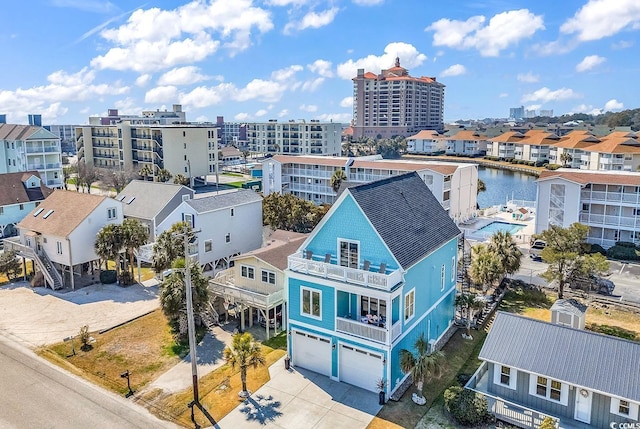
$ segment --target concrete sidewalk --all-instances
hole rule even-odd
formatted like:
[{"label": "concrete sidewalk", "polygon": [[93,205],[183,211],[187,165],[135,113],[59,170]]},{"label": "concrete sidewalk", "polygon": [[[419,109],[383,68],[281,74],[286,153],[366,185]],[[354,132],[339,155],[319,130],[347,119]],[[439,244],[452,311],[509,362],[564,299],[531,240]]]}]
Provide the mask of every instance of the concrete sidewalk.
[{"label": "concrete sidewalk", "polygon": [[294,429],[303,428],[326,429],[365,429],[382,407],[378,404],[378,394],[360,388],[331,380],[327,377],[302,369],[285,370],[283,357],[269,368],[270,380],[221,420],[215,428],[271,428]]}]

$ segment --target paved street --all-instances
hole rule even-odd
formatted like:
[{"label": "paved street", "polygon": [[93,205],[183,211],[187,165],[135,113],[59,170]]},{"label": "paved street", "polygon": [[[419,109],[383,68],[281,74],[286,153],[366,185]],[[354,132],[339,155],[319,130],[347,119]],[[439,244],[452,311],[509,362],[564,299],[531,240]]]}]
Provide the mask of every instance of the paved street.
[{"label": "paved street", "polygon": [[36,428],[65,429],[164,428],[174,428],[178,426],[157,419],[145,409],[134,404],[129,400],[108,392],[66,372],[40,359],[29,350],[21,346],[15,345],[13,337],[0,335],[0,404],[0,427],[8,429]]}]

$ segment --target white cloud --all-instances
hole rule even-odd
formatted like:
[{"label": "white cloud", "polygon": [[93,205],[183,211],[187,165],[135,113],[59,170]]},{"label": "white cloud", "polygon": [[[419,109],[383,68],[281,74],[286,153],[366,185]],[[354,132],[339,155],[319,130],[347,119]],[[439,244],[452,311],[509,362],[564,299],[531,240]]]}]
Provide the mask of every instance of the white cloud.
[{"label": "white cloud", "polygon": [[304,69],[301,65],[292,65],[283,69],[277,70],[271,73],[271,78],[276,81],[290,81],[294,79],[296,74]]},{"label": "white cloud", "polygon": [[466,69],[463,65],[459,64],[454,64],[446,69],[440,73],[440,77],[443,77],[458,76],[466,74],[467,70]]},{"label": "white cloud", "polygon": [[296,30],[300,31],[309,28],[320,28],[330,24],[335,18],[339,10],[336,6],[319,13],[312,11],[303,16],[301,20],[297,22],[292,21],[287,24],[284,29],[284,34],[289,34],[293,31]]},{"label": "white cloud", "polygon": [[624,108],[624,104],[622,102],[618,102],[616,99],[612,99],[605,103],[604,110],[605,112],[608,111],[620,110]]},{"label": "white cloud", "polygon": [[560,32],[567,34],[577,34],[577,39],[581,41],[587,41],[598,40],[616,34],[626,28],[638,29],[640,26],[640,3],[636,0],[589,0],[574,16],[561,25]]},{"label": "white cloud", "polygon": [[509,94],[505,92],[499,94],[499,98],[505,98],[509,96]]},{"label": "white cloud", "polygon": [[237,121],[244,121],[250,118],[250,115],[247,113],[243,112],[235,115],[234,118]]},{"label": "white cloud", "polygon": [[238,90],[234,97],[235,101],[241,101],[256,100],[266,102],[278,102],[282,97],[287,88],[287,83],[268,81],[258,79],[254,79],[245,86],[247,87]]},{"label": "white cloud", "polygon": [[164,73],[158,80],[158,85],[187,85],[210,79],[209,77],[200,73],[200,69],[195,66],[186,66],[184,67],[174,68]]},{"label": "white cloud", "polygon": [[196,122],[201,122],[201,123],[205,122],[209,122],[209,120],[207,116],[205,115],[201,115],[196,118]]},{"label": "white cloud", "polygon": [[158,103],[171,102],[175,100],[178,92],[176,87],[171,85],[166,86],[159,86],[150,90],[146,92],[144,100],[145,100],[145,103],[151,103],[149,104]]},{"label": "white cloud", "polygon": [[289,115],[289,110],[287,109],[283,109],[278,113],[278,117],[280,117],[281,118]]},{"label": "white cloud", "polygon": [[258,118],[265,116],[268,112],[268,110],[264,109],[260,109],[255,113],[255,117],[259,117]]},{"label": "white cloud", "polygon": [[353,107],[353,98],[351,95],[350,97],[346,97],[341,100],[340,102],[340,106],[345,108],[349,108]]},{"label": "white cloud", "polygon": [[219,104],[233,96],[237,90],[233,84],[227,83],[222,83],[218,85],[210,87],[202,86],[195,88],[189,92],[180,94],[180,103],[186,106],[197,108],[201,108]]},{"label": "white cloud", "polygon": [[543,106],[540,104],[534,104],[526,106],[525,105],[525,110],[531,110],[535,111],[541,108]]},{"label": "white cloud", "polygon": [[419,66],[427,59],[426,55],[419,53],[413,45],[401,42],[388,43],[384,50],[384,54],[378,56],[372,55],[356,60],[349,60],[337,66],[337,74],[340,78],[349,80],[356,76],[358,69],[363,69],[376,73],[383,69],[387,69],[393,66],[396,56],[400,58],[402,67],[409,69]]},{"label": "white cloud", "polygon": [[316,112],[318,109],[319,108],[315,105],[310,105],[302,104],[299,108],[300,110],[308,112]]},{"label": "white cloud", "polygon": [[602,113],[602,109],[595,108],[591,105],[584,104],[580,104],[572,109],[570,113],[570,114],[579,113],[585,113],[591,115],[598,115]]},{"label": "white cloud", "polygon": [[93,0],[52,0],[50,4],[56,7],[77,9],[82,11],[95,13],[108,14],[117,11],[118,9],[114,4],[109,1]]},{"label": "white cloud", "polygon": [[555,41],[537,44],[533,45],[533,50],[541,56],[560,55],[567,53],[573,50],[577,45],[576,41],[571,40],[567,41],[559,39]]},{"label": "white cloud", "polygon": [[313,92],[317,90],[321,84],[325,81],[325,78],[321,77],[320,77],[306,81],[302,84],[301,89],[303,91],[309,92]]},{"label": "white cloud", "polygon": [[576,65],[576,72],[584,72],[592,69],[598,65],[606,61],[606,58],[595,55],[591,55],[585,57],[581,62]]},{"label": "white cloud", "polygon": [[634,46],[634,41],[625,40],[621,40],[621,41],[613,43],[612,45],[612,49],[618,50],[630,48],[630,47]]},{"label": "white cloud", "polygon": [[352,114],[348,113],[328,113],[322,114],[316,116],[315,118],[323,122],[328,122],[349,123],[352,119]]},{"label": "white cloud", "polygon": [[264,3],[268,4],[266,5],[283,7],[286,6],[300,6],[305,4],[309,2],[309,0],[269,0]]},{"label": "white cloud", "polygon": [[385,0],[353,0],[353,3],[357,5],[364,6],[371,6],[378,5],[384,3]]},{"label": "white cloud", "polygon": [[194,0],[173,10],[163,10],[159,8],[139,9],[131,14],[126,23],[116,28],[105,29],[99,33],[104,40],[114,45],[103,55],[93,58],[91,65],[100,69],[133,70],[142,72],[162,70],[182,64],[191,64],[204,59],[217,51],[221,45],[230,49],[231,53],[247,49],[251,44],[251,36],[253,32],[265,33],[274,28],[270,13],[266,10],[253,6],[252,0],[236,0],[232,2],[224,0],[214,0],[205,4],[200,0]]},{"label": "white cloud", "polygon": [[519,9],[500,13],[493,16],[485,27],[486,16],[473,16],[465,21],[453,20],[443,18],[431,24],[425,31],[434,31],[433,46],[445,46],[457,49],[477,49],[482,56],[498,56],[502,50],[516,44],[523,39],[530,38],[536,31],[544,29],[543,17],[532,13],[527,9]]},{"label": "white cloud", "polygon": [[528,83],[535,83],[539,81],[539,75],[535,75],[530,71],[526,73],[521,73],[517,75],[517,79],[519,82]]},{"label": "white cloud", "polygon": [[148,74],[143,74],[136,78],[135,83],[138,86],[143,87],[147,85],[151,80],[152,79],[152,75]]},{"label": "white cloud", "polygon": [[306,67],[311,71],[320,75],[321,76],[330,78],[333,77],[332,64],[331,62],[326,60],[319,59],[310,64]]},{"label": "white cloud", "polygon": [[567,88],[561,88],[553,91],[546,87],[542,88],[537,90],[532,93],[525,94],[522,98],[522,103],[530,102],[534,102],[538,101],[544,103],[552,101],[558,101],[576,98],[578,98],[582,96],[571,89]]}]

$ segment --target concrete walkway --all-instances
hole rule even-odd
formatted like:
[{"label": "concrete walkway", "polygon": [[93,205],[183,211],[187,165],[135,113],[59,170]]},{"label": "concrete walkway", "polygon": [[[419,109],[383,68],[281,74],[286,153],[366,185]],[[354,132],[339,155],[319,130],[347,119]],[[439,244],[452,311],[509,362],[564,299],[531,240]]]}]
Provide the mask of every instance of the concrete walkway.
[{"label": "concrete walkway", "polygon": [[267,428],[296,429],[303,428],[326,429],[365,429],[381,408],[378,404],[378,393],[371,392],[343,383],[332,381],[327,377],[302,369],[284,369],[284,357],[272,365],[269,369],[271,379],[220,421],[215,427],[224,429],[231,428]]}]

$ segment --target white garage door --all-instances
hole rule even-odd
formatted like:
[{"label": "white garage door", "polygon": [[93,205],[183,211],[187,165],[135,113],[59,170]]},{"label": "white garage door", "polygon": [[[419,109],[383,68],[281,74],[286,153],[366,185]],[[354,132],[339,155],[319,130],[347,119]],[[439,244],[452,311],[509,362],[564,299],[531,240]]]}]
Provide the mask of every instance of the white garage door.
[{"label": "white garage door", "polygon": [[345,345],[341,345],[339,352],[339,376],[341,381],[360,387],[367,390],[377,392],[376,381],[382,377],[383,371],[382,356],[362,349]]},{"label": "white garage door", "polygon": [[301,367],[316,372],[323,375],[331,376],[331,340],[310,334],[307,334],[294,330],[292,335],[293,337],[292,343],[293,351],[293,365]]}]

